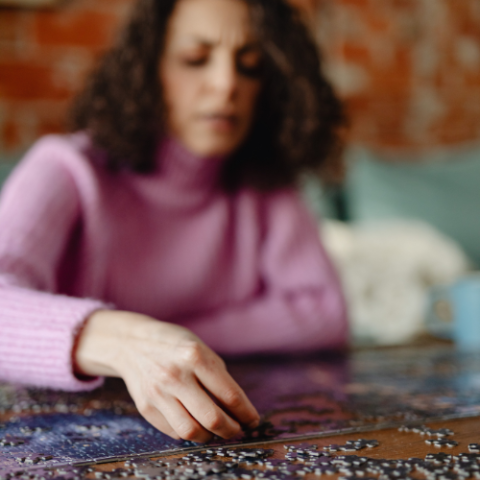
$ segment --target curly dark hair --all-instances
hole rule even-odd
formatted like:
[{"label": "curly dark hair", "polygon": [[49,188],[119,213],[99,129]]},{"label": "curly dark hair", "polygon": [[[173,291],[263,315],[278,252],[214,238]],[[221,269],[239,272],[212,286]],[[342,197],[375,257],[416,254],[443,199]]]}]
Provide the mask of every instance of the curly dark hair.
[{"label": "curly dark hair", "polygon": [[[266,191],[295,185],[302,172],[308,170],[321,173],[331,171],[334,164],[339,161],[339,131],[344,122],[343,109],[330,84],[323,75],[318,48],[297,11],[281,0],[244,0],[249,6],[251,17],[263,51],[262,90],[254,123],[246,140],[224,164],[222,183],[228,192],[243,186],[250,186],[262,191]],[[164,118],[161,88],[158,76],[158,66],[168,22],[177,0],[138,0],[130,18],[115,44],[103,57],[75,101],[71,113],[71,126],[73,130],[88,130],[94,144],[107,152],[109,169],[115,171],[126,169],[141,173],[149,173],[154,167],[154,153]]]}]

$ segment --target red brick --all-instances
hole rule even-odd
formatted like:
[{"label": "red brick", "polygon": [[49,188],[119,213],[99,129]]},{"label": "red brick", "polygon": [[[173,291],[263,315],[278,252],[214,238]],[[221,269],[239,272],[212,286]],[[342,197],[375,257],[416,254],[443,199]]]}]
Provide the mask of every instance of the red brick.
[{"label": "red brick", "polygon": [[465,86],[469,89],[479,91],[480,89],[480,68],[478,71],[474,72],[468,72],[465,76]]},{"label": "red brick", "polygon": [[40,119],[37,129],[37,135],[38,137],[49,134],[54,133],[60,133],[65,132],[65,124],[64,115],[59,115],[58,118]]},{"label": "red brick", "polygon": [[[411,12],[417,7],[419,3],[418,0],[389,0],[388,5],[397,10],[403,10]],[[380,3],[384,3],[382,2],[377,2]]]},{"label": "red brick", "polygon": [[20,129],[18,124],[12,121],[5,121],[1,126],[1,135],[0,142],[6,150],[13,150],[19,146],[20,142],[20,135],[19,131]]},{"label": "red brick", "polygon": [[112,15],[91,11],[60,11],[52,10],[38,13],[35,18],[34,30],[36,38],[39,44],[55,46],[81,46],[95,49],[104,48],[111,42],[112,36],[112,32],[116,24],[116,18]]},{"label": "red brick", "polygon": [[3,10],[0,15],[0,42],[14,42],[18,40],[19,25],[21,22],[21,13],[16,10]]},{"label": "red brick", "polygon": [[347,62],[351,62],[367,64],[371,64],[371,54],[368,48],[363,44],[354,44],[349,42],[345,42],[342,47],[342,56]]},{"label": "red brick", "polygon": [[63,99],[73,94],[66,89],[58,87],[52,80],[52,72],[49,67],[41,65],[33,65],[29,63],[15,62],[2,62],[0,65],[0,97],[5,99],[34,100],[47,98],[58,99]]},{"label": "red brick", "polygon": [[369,0],[338,0],[338,5],[342,7],[345,6],[351,6],[364,8],[368,8],[369,4]]},{"label": "red brick", "polygon": [[390,30],[392,23],[388,18],[383,18],[379,15],[371,15],[368,19],[368,25],[372,31],[379,32],[387,32]]}]

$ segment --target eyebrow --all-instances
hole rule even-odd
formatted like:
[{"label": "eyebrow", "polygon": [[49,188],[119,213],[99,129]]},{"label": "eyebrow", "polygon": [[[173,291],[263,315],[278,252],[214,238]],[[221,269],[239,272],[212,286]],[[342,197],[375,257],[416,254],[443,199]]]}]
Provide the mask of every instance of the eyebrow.
[{"label": "eyebrow", "polygon": [[[199,37],[193,37],[193,36],[188,39],[190,41],[196,42],[194,43],[199,44],[203,47],[210,48],[215,46],[218,42],[215,42],[209,41]],[[243,53],[243,52],[251,50],[259,49],[260,45],[259,42],[249,42],[239,47],[238,51]]]}]

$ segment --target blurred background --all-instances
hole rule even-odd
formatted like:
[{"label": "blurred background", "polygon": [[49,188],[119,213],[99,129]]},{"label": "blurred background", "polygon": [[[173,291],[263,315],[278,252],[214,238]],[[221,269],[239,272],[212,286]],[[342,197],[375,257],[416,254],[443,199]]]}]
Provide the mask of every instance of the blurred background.
[{"label": "blurred background", "polygon": [[[313,209],[323,217],[321,233],[339,269],[351,303],[354,337],[358,341],[386,344],[408,342],[426,330],[431,287],[448,284],[480,266],[480,0],[291,0],[303,13],[323,53],[325,70],[345,104],[350,122],[345,153],[346,178],[335,185],[325,188],[312,181],[306,181],[305,194]],[[113,38],[116,27],[128,12],[132,0],[0,0],[0,182],[6,177],[14,164],[37,138],[44,134],[63,131],[66,108],[97,57]],[[443,309],[445,322],[451,321],[447,310]]]}]

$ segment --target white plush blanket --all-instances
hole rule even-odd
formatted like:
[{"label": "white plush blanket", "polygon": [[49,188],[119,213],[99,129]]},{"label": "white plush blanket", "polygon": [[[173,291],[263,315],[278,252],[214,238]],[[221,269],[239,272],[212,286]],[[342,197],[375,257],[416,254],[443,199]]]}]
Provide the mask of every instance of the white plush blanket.
[{"label": "white plush blanket", "polygon": [[405,343],[424,331],[429,289],[435,285],[450,283],[471,269],[468,259],[457,244],[427,224],[419,221],[399,220],[353,225],[329,220],[322,223],[320,230],[322,238],[336,265],[342,281],[349,306],[354,344],[372,344],[389,345]]}]

